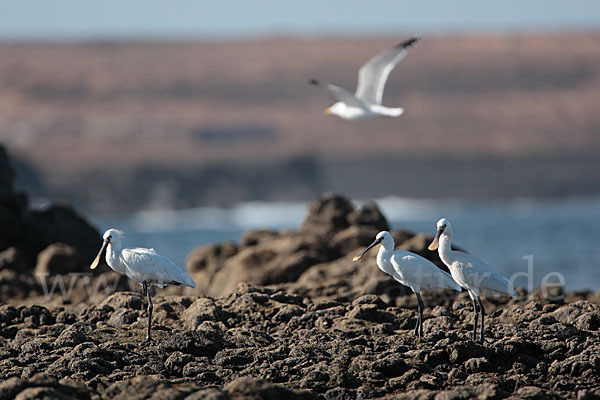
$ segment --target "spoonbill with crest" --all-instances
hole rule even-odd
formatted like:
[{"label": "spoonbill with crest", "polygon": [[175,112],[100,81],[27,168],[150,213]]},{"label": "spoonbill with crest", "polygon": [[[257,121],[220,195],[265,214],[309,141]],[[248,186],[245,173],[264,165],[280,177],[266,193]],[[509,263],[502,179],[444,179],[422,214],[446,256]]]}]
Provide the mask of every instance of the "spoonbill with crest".
[{"label": "spoonbill with crest", "polygon": [[392,276],[395,280],[404,285],[410,287],[412,291],[416,294],[418,303],[418,316],[417,323],[414,330],[414,334],[422,338],[423,335],[423,311],[424,305],[420,293],[421,289],[453,289],[459,291],[461,290],[460,286],[456,284],[450,275],[425,258],[413,253],[407,251],[399,250],[394,251],[394,241],[390,233],[386,231],[381,231],[377,235],[373,243],[366,248],[362,253],[352,259],[356,262],[363,257],[368,251],[377,245],[381,245],[377,255],[377,266],[385,273]]},{"label": "spoonbill with crest", "polygon": [[105,255],[108,266],[115,271],[141,284],[143,293],[147,295],[148,304],[147,309],[148,315],[147,336],[141,344],[151,342],[151,325],[153,305],[151,298],[151,285],[163,288],[168,285],[196,287],[195,282],[183,269],[164,256],[158,253],[154,249],[140,248],[122,249],[122,243],[124,232],[114,229],[108,229],[103,236],[104,241],[98,255],[89,267],[94,270]]},{"label": "spoonbill with crest", "polygon": [[484,342],[484,322],[485,310],[482,302],[480,298],[481,294],[488,295],[492,295],[507,294],[514,298],[517,297],[514,289],[508,280],[495,272],[483,261],[469,254],[451,249],[452,229],[450,221],[442,217],[437,223],[437,231],[434,239],[428,248],[432,251],[438,249],[439,256],[444,263],[449,269],[454,280],[463,288],[467,290],[472,300],[474,311],[473,340],[476,340],[478,318],[478,314],[481,313],[480,343]]}]

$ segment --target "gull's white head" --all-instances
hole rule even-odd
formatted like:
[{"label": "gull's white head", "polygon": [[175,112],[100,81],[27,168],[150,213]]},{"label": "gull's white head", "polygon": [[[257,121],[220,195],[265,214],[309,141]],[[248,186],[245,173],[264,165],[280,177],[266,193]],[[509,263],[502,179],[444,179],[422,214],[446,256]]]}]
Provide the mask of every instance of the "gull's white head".
[{"label": "gull's white head", "polygon": [[348,107],[345,103],[341,102],[336,102],[324,111],[328,115],[335,115],[343,118],[346,116]]},{"label": "gull's white head", "polygon": [[99,265],[100,261],[103,257],[109,245],[119,248],[121,247],[121,243],[124,236],[124,232],[111,228],[106,231],[103,235],[103,243],[101,248],[97,256],[91,264],[90,269],[95,269]]},{"label": "gull's white head", "polygon": [[357,256],[353,258],[353,261],[357,261],[363,257],[367,252],[378,244],[383,246],[387,249],[393,250],[394,246],[394,241],[390,233],[386,231],[382,231],[377,234],[375,239],[373,243],[366,248],[362,253]]},{"label": "gull's white head", "polygon": [[439,246],[439,240],[442,235],[444,235],[451,239],[452,233],[452,228],[449,220],[445,218],[441,218],[436,225],[436,234],[432,242],[428,247],[429,250],[436,250]]}]

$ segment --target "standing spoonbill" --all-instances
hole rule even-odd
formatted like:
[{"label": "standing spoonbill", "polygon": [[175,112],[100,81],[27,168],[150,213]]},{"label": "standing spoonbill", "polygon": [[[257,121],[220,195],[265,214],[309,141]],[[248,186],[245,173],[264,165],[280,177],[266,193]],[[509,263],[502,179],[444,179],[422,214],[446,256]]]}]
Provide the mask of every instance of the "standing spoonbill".
[{"label": "standing spoonbill", "polygon": [[140,248],[122,249],[122,242],[125,233],[115,229],[108,229],[103,236],[104,242],[97,256],[89,268],[94,269],[98,266],[101,259],[105,254],[107,263],[111,269],[141,284],[143,293],[147,295],[148,305],[147,310],[148,314],[147,337],[141,344],[151,342],[151,323],[153,307],[151,296],[151,286],[154,285],[160,288],[170,285],[196,287],[195,282],[183,269],[164,256],[158,253],[153,249]]},{"label": "standing spoonbill", "polygon": [[476,338],[478,317],[480,311],[481,315],[480,343],[484,342],[484,322],[485,310],[480,297],[481,294],[497,295],[502,294],[507,294],[514,298],[517,297],[514,289],[508,280],[494,272],[485,262],[471,255],[458,251],[451,250],[452,228],[450,223],[447,219],[443,218],[437,222],[437,231],[434,239],[428,248],[432,251],[438,249],[439,256],[444,263],[449,269],[454,280],[462,287],[467,290],[472,300],[474,309],[473,342]]},{"label": "standing spoonbill", "polygon": [[360,254],[352,259],[356,262],[363,257],[369,250],[379,244],[381,246],[377,255],[377,266],[385,273],[392,276],[398,282],[410,288],[416,294],[418,303],[418,316],[417,323],[414,330],[414,334],[420,337],[423,337],[423,311],[424,305],[420,293],[420,289],[453,289],[459,291],[461,290],[460,286],[455,283],[450,275],[425,258],[413,253],[401,250],[394,251],[394,241],[390,233],[386,231],[382,231],[377,234],[375,241],[370,245]]},{"label": "standing spoonbill", "polygon": [[382,98],[386,82],[390,73],[395,67],[398,62],[404,58],[408,51],[420,38],[413,37],[371,58],[360,68],[356,92],[352,93],[344,88],[329,84],[322,84],[314,79],[309,80],[310,84],[326,88],[338,101],[324,111],[328,114],[332,114],[347,120],[356,120],[373,118],[379,116],[397,117],[403,114],[404,108],[390,108],[382,105]]}]

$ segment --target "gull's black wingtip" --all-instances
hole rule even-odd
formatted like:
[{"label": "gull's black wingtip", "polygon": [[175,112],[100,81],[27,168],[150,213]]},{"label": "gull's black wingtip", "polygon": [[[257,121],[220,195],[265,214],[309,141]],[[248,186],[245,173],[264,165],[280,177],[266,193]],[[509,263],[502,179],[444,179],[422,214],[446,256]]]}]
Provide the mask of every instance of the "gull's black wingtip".
[{"label": "gull's black wingtip", "polygon": [[314,79],[310,79],[308,82],[309,84],[317,86],[321,84],[320,83],[318,80]]},{"label": "gull's black wingtip", "polygon": [[414,46],[415,43],[421,39],[421,37],[419,36],[413,36],[413,37],[397,45],[397,47],[404,48],[409,48],[413,46]]}]

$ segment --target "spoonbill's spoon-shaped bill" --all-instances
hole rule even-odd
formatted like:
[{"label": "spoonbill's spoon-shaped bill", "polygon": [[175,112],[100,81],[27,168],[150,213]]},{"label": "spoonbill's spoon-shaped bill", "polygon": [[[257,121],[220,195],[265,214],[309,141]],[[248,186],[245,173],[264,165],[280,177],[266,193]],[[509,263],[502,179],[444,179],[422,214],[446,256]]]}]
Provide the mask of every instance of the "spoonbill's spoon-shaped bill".
[{"label": "spoonbill's spoon-shaped bill", "polygon": [[90,266],[90,269],[96,269],[99,264],[102,258],[103,258],[107,248],[110,242],[106,240],[105,239],[100,250],[98,254]]}]

